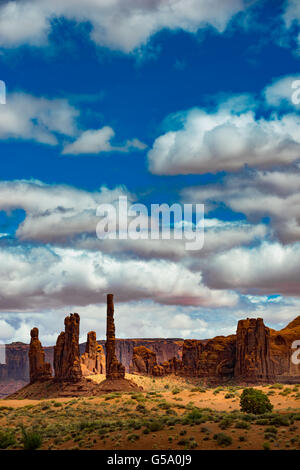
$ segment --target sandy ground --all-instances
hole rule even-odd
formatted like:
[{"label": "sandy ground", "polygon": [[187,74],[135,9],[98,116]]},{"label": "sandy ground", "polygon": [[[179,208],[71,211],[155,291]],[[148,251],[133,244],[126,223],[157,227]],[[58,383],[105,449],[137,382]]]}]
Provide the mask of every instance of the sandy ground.
[{"label": "sandy ground", "polygon": [[[72,428],[72,415],[77,423],[84,415],[82,410],[87,410],[86,416],[93,420],[98,410],[105,411],[108,420],[134,419],[139,416],[156,417],[168,413],[163,409],[159,410],[158,403],[165,401],[170,405],[171,410],[175,410],[177,416],[184,416],[191,407],[229,413],[240,408],[239,397],[244,388],[235,387],[203,388],[194,380],[187,380],[177,377],[150,378],[128,374],[126,378],[133,380],[145,390],[137,393],[142,397],[143,403],[147,410],[146,415],[139,415],[136,410],[138,402],[131,393],[121,393],[107,399],[106,395],[95,397],[83,397],[75,399],[65,398],[38,400],[0,400],[0,428],[17,426],[21,421],[26,427],[44,425],[59,426],[65,419]],[[300,419],[296,419],[293,423],[276,427],[276,438],[266,438],[266,427],[252,422],[248,429],[237,429],[234,424],[225,430],[220,429],[219,423],[209,420],[203,424],[195,424],[166,426],[160,430],[146,434],[143,433],[143,427],[137,428],[116,430],[112,427],[103,435],[97,431],[84,431],[78,435],[70,432],[70,437],[55,438],[47,437],[42,445],[42,449],[104,449],[108,450],[137,449],[163,450],[188,448],[181,443],[195,442],[195,449],[220,449],[213,436],[219,433],[225,433],[233,441],[225,449],[262,449],[266,443],[270,449],[300,449]],[[291,412],[300,414],[300,386],[267,386],[254,387],[267,393],[274,408],[273,412],[287,417]],[[105,376],[93,376],[94,382],[101,382]],[[50,411],[43,411],[43,402]],[[8,407],[10,411],[4,411]],[[134,439],[129,438],[133,435]]]}]

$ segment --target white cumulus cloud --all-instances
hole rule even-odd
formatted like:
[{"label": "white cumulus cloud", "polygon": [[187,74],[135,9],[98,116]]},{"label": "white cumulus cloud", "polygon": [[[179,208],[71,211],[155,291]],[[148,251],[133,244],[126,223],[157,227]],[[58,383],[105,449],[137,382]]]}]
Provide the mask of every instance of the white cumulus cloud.
[{"label": "white cumulus cloud", "polygon": [[201,174],[209,172],[230,171],[237,171],[246,166],[257,168],[267,168],[276,165],[286,165],[299,159],[300,151],[300,116],[294,113],[286,114],[279,117],[275,114],[268,118],[256,118],[254,110],[237,110],[236,103],[222,103],[216,111],[210,112],[196,108],[181,114],[181,127],[177,130],[171,130],[157,138],[148,154],[149,168],[152,173],[163,175],[192,174]]},{"label": "white cumulus cloud", "polygon": [[114,131],[110,126],[105,126],[98,130],[88,130],[83,132],[78,138],[78,139],[71,143],[66,145],[63,150],[62,154],[98,154],[102,152],[109,152],[113,151],[122,152],[127,152],[132,149],[143,150],[147,146],[141,142],[137,139],[129,140],[122,146],[111,145],[111,141],[115,135]]},{"label": "white cumulus cloud", "polygon": [[183,30],[190,33],[195,33],[202,28],[213,27],[220,33],[224,31],[233,16],[247,7],[247,1],[241,0],[209,0],[110,0],[51,0],[25,0],[23,1],[7,1],[0,8],[0,45],[7,47],[14,47],[25,43],[33,45],[41,45],[46,43],[53,19],[62,17],[79,22],[89,22],[92,26],[90,36],[96,44],[128,53],[147,43],[150,37],[162,29]]}]

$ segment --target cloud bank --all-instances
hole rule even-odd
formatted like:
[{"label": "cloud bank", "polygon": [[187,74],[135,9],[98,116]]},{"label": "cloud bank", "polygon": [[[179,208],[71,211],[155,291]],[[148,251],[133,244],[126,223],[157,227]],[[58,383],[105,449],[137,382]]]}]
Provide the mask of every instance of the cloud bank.
[{"label": "cloud bank", "polygon": [[134,0],[80,0],[26,0],[22,1],[7,1],[0,8],[0,46],[7,47],[14,47],[24,44],[39,46],[46,44],[51,28],[51,23],[54,18],[63,18],[81,23],[88,22],[91,26],[90,38],[98,45],[128,53],[146,44],[155,33],[164,29],[185,31],[189,33],[195,33],[201,28],[214,27],[220,34],[225,30],[232,17],[246,8],[248,2],[243,0],[212,0],[208,2],[204,0],[146,0],[142,1]]}]

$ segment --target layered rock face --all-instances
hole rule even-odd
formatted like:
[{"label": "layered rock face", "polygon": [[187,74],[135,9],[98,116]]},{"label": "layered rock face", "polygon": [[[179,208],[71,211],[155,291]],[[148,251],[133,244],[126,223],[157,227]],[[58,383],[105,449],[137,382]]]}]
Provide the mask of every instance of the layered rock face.
[{"label": "layered rock face", "polygon": [[262,318],[252,319],[240,320],[238,323],[236,339],[236,359],[234,371],[234,376],[237,378],[246,380],[247,382],[251,381],[256,382],[274,380],[274,369],[270,351],[270,330],[265,326]]},{"label": "layered rock face", "polygon": [[29,360],[28,356],[29,346],[30,345],[19,342],[16,342],[6,345],[5,352],[5,364],[0,364],[0,379],[7,379],[22,380],[29,381]]},{"label": "layered rock face", "polygon": [[[294,342],[300,340],[300,316],[299,316],[280,331],[270,330],[270,353],[273,364],[276,381],[281,382],[299,383],[300,375],[300,365],[293,362],[291,356],[296,350],[292,348]],[[297,357],[300,357],[299,353]]]},{"label": "layered rock face", "polygon": [[[117,359],[125,366],[125,370],[128,372],[131,366],[132,359],[134,348],[137,347],[143,346],[155,353],[158,363],[163,363],[175,357],[181,360],[182,352],[182,348],[184,340],[175,338],[169,339],[156,338],[130,339],[120,339],[116,338],[115,343],[115,350]],[[102,345],[105,351],[105,340],[98,340],[98,344]]]},{"label": "layered rock face", "polygon": [[182,361],[176,357],[174,357],[166,361],[164,361],[161,365],[161,366],[163,369],[164,374],[162,375],[173,374],[180,374],[182,369]]},{"label": "layered rock face", "polygon": [[156,355],[153,351],[143,346],[135,347],[133,351],[132,364],[130,368],[130,373],[135,373],[135,372],[146,375],[153,375],[153,369],[157,364]]},{"label": "layered rock face", "polygon": [[115,380],[116,379],[121,379],[125,377],[125,368],[117,359],[115,351],[115,335],[114,312],[114,307],[113,294],[107,294],[107,318],[106,341],[105,345],[106,349],[106,378]]},{"label": "layered rock face", "polygon": [[30,383],[40,382],[48,380],[52,378],[52,372],[50,363],[45,363],[45,353],[38,336],[40,331],[36,328],[31,329],[31,340],[29,350],[29,363]]},{"label": "layered rock face", "polygon": [[202,378],[205,383],[213,384],[221,383],[230,379],[247,383],[273,382],[294,383],[299,382],[300,376],[300,365],[293,362],[291,358],[294,351],[292,348],[293,342],[300,339],[300,316],[283,329],[279,331],[272,330],[265,326],[261,318],[246,319],[239,321],[236,335],[225,336],[219,336],[209,340],[185,340],[182,349],[182,360],[174,358],[157,365],[156,355],[150,349],[134,348],[132,372],[142,373],[148,375],[164,375],[173,373],[178,375]]},{"label": "layered rock face", "polygon": [[132,373],[136,373],[144,375],[157,376],[162,376],[173,373],[177,373],[181,368],[181,361],[174,357],[168,361],[164,361],[161,365],[157,363],[157,357],[155,353],[149,349],[144,346],[139,346],[134,348],[133,353],[132,362],[129,370],[131,374]]},{"label": "layered rock face", "polygon": [[191,376],[197,376],[199,372],[199,362],[202,349],[202,345],[201,341],[193,340],[185,340],[183,344],[182,355],[182,363],[180,372],[184,375]]},{"label": "layered rock face", "polygon": [[105,355],[102,346],[97,343],[96,336],[96,332],[92,331],[87,334],[87,341],[85,351],[85,353],[81,355],[80,361],[81,363],[81,368],[83,376],[94,374],[105,374]]},{"label": "layered rock face", "polygon": [[181,375],[202,377],[206,383],[207,382],[216,383],[224,381],[233,376],[234,361],[235,355],[235,334],[227,337],[219,336],[207,341],[188,340],[184,342],[182,360],[182,367],[179,372]]},{"label": "layered rock face", "polygon": [[81,380],[82,374],[80,364],[79,339],[79,329],[80,319],[79,314],[75,313],[65,317],[65,332],[61,332],[58,337],[56,345],[54,348],[54,363],[55,379],[56,381],[77,382]]}]

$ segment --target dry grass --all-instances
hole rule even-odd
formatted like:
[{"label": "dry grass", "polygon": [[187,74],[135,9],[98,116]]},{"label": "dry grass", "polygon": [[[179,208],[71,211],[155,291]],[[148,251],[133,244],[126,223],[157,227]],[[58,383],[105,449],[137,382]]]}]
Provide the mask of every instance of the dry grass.
[{"label": "dry grass", "polygon": [[[206,389],[196,380],[187,381],[178,377],[153,378],[127,375],[145,390],[135,393],[112,393],[97,397],[63,398],[52,400],[0,400],[0,442],[9,443],[8,449],[21,449],[23,445],[22,440],[21,425],[39,435],[42,440],[42,449],[191,449],[261,449],[265,447],[272,449],[300,449],[300,423],[299,398],[300,386],[275,386],[256,387],[268,393],[274,408],[273,413],[260,417],[239,413],[239,396],[242,391],[241,387],[220,387],[213,389]],[[95,381],[103,381],[103,376],[94,376]]]}]

